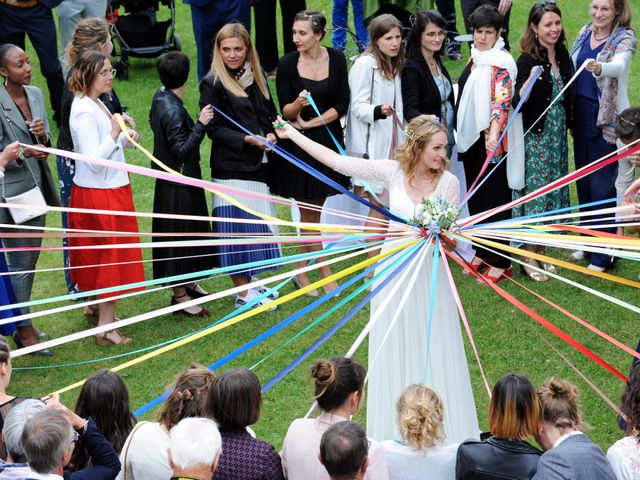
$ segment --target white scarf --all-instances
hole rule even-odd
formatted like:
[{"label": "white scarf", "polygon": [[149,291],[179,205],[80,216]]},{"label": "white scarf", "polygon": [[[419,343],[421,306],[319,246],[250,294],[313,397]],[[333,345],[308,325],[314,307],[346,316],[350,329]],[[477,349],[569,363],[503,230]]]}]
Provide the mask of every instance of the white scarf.
[{"label": "white scarf", "polygon": [[[457,147],[459,152],[466,152],[490,126],[492,92],[490,91],[491,83],[492,67],[496,67],[506,69],[511,77],[513,89],[517,75],[516,63],[511,55],[502,49],[504,45],[504,41],[500,36],[493,47],[486,51],[480,51],[472,44],[471,51],[471,58],[475,67],[470,73],[458,105],[457,128]],[[510,189],[524,189],[524,151],[522,142],[523,132],[521,113],[517,117],[513,122],[508,132],[508,142],[509,150],[507,160],[507,173]],[[514,111],[511,105],[509,115]]]}]

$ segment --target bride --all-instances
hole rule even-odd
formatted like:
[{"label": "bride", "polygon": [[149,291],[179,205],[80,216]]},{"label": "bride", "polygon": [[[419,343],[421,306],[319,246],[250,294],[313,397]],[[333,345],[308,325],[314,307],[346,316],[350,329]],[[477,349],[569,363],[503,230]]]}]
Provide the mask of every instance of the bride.
[{"label": "bride", "polygon": [[[367,435],[379,441],[400,438],[395,423],[395,402],[407,385],[418,383],[429,383],[442,398],[445,408],[445,432],[447,443],[460,442],[468,438],[478,436],[479,428],[456,306],[444,268],[438,268],[436,296],[434,303],[433,324],[429,335],[427,327],[433,251],[420,265],[416,282],[393,327],[387,336],[394,314],[399,308],[405,289],[398,289],[381,316],[371,330],[369,338],[369,376],[367,410]],[[373,162],[359,158],[345,157],[309,139],[279,119],[275,126],[278,137],[291,140],[320,162],[345,175],[383,183],[389,193],[390,211],[397,216],[408,219],[414,217],[416,208],[423,198],[441,198],[454,205],[459,203],[459,183],[455,176],[447,171],[449,161],[446,155],[447,131],[445,127],[432,123],[427,115],[422,115],[413,119],[408,126],[405,141],[396,152],[396,160],[381,160]],[[393,279],[371,302],[372,316],[393,289]]]}]

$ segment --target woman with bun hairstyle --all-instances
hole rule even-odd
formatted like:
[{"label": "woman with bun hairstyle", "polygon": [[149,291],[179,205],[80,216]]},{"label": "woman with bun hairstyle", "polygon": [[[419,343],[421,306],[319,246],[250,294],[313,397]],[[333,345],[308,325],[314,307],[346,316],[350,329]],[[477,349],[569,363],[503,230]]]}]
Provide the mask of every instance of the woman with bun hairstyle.
[{"label": "woman with bun hairstyle", "polygon": [[541,413],[540,403],[535,388],[527,378],[520,374],[508,373],[498,380],[492,391],[489,409],[489,418],[490,436],[484,440],[467,440],[458,447],[455,478],[459,480],[485,480],[496,479],[529,480],[535,475],[541,452],[526,441],[537,435],[540,429]]},{"label": "woman with bun hairstyle", "polygon": [[[311,375],[315,384],[315,399],[322,412],[316,419],[297,419],[291,424],[285,437],[281,454],[287,480],[329,480],[329,475],[319,460],[318,455],[322,434],[333,424],[348,420],[360,410],[364,395],[364,382],[366,374],[364,367],[358,361],[345,357],[334,357],[329,360],[317,360],[311,368]],[[388,479],[388,474],[383,445],[371,439],[365,480]]]},{"label": "woman with bun hairstyle", "polygon": [[640,478],[640,362],[634,362],[629,375],[629,379],[623,394],[621,404],[621,409],[626,417],[626,431],[627,435],[613,444],[608,450],[606,455],[618,480],[631,480]]},{"label": "woman with bun hairstyle", "polygon": [[204,366],[193,364],[177,376],[169,389],[169,394],[160,408],[156,422],[143,421],[138,423],[129,435],[122,448],[120,455],[120,460],[122,468],[116,479],[121,480],[139,480],[171,478],[172,474],[172,469],[169,465],[167,454],[169,443],[169,431],[184,418],[195,417],[207,417],[206,400],[214,379],[215,375]]},{"label": "woman with bun hairstyle", "polygon": [[[301,11],[295,15],[292,31],[293,40],[297,51],[288,53],[281,58],[277,68],[276,87],[283,118],[289,122],[306,137],[338,152],[332,136],[344,148],[343,133],[340,118],[347,114],[349,108],[350,94],[346,60],[342,51],[320,45],[326,31],[326,16],[316,11]],[[329,196],[339,194],[337,190],[287,161],[277,159],[270,188],[274,194],[321,207]],[[302,161],[344,187],[350,188],[349,177],[336,172],[319,162],[290,141],[284,141],[281,146]],[[307,207],[300,209],[301,223],[320,223],[321,210]],[[297,274],[293,281],[300,288],[308,286],[310,282],[307,273]],[[321,250],[321,244],[300,244],[300,253],[308,253]],[[319,275],[325,279],[331,275],[330,266],[319,267]],[[329,293],[339,286],[333,281],[323,286],[324,293]],[[310,93],[321,115],[317,115],[307,97]],[[319,293],[316,289],[306,292],[307,296],[317,297]],[[302,229],[301,234],[316,234],[312,229]],[[297,266],[304,267],[308,261],[302,260]]]},{"label": "woman with bun hairstyle", "polygon": [[567,380],[551,378],[544,383],[538,391],[542,409],[542,425],[536,441],[546,450],[540,459],[534,480],[560,480],[564,479],[581,480],[593,479],[606,480],[615,480],[615,475],[609,462],[600,447],[592,443],[588,437],[583,433],[584,427],[581,413],[578,406],[579,392],[577,388]]},{"label": "woman with bun hairstyle", "polygon": [[415,384],[406,388],[398,400],[397,405],[397,422],[401,440],[388,440],[382,443],[385,448],[390,480],[410,480],[422,478],[454,479],[455,471],[457,444],[445,445],[444,422],[444,409],[443,402],[435,391],[426,385],[422,384]]}]

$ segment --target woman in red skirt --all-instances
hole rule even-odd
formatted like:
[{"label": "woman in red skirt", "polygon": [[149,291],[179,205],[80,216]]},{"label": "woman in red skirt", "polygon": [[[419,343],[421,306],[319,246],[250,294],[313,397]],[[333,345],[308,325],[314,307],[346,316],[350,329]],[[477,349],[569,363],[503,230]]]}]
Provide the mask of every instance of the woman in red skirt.
[{"label": "woman in red skirt", "polygon": [[[110,293],[98,293],[94,296],[106,300],[98,305],[98,326],[115,322],[116,302],[110,299],[115,295],[141,289],[126,287],[130,284],[145,281],[140,247],[120,249],[119,245],[139,243],[137,222],[135,217],[100,213],[69,213],[69,228],[88,231],[132,232],[132,236],[71,237],[69,243],[72,247],[96,247],[71,250],[72,279],[83,292],[121,286],[123,289]],[[93,157],[125,163],[124,148],[129,145],[116,120],[98,97],[111,90],[114,72],[107,56],[97,51],[91,51],[81,55],[69,79],[69,88],[75,95],[72,105],[69,122],[75,151]],[[76,208],[130,212],[135,211],[128,173],[124,171],[98,166],[85,162],[77,162],[69,207]],[[126,344],[132,340],[115,329],[96,335],[96,343],[101,344]],[[140,136],[133,130],[128,131],[136,142]]]}]

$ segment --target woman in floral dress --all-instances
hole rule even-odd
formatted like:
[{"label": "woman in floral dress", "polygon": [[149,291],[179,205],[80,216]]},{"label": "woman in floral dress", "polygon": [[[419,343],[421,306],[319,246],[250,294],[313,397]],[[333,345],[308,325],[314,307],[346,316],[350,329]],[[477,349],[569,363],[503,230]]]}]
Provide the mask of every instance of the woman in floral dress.
[{"label": "woman in floral dress", "polygon": [[[573,89],[568,89],[540,120],[535,123],[546,108],[558,95],[574,74],[574,69],[567,50],[560,9],[553,3],[537,3],[530,10],[527,30],[521,38],[521,55],[517,62],[518,72],[513,103],[519,102],[531,83],[535,82],[521,109],[525,131],[532,129],[525,137],[525,185],[523,189],[514,191],[514,198],[519,198],[536,190],[568,173],[568,153],[567,130],[572,115]],[[563,187],[513,208],[513,217],[534,215],[569,206],[569,193],[567,187]],[[555,267],[551,264],[524,257],[523,270],[530,279],[536,281],[547,281],[544,271],[555,273]],[[544,246],[524,245],[523,249],[544,254]],[[538,73],[539,66],[543,70]]]}]

